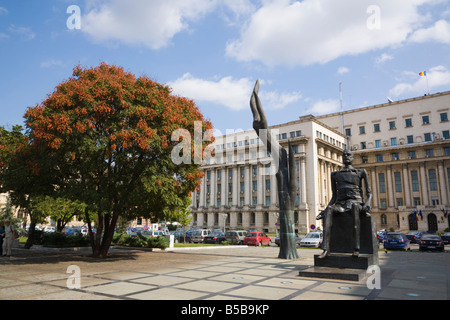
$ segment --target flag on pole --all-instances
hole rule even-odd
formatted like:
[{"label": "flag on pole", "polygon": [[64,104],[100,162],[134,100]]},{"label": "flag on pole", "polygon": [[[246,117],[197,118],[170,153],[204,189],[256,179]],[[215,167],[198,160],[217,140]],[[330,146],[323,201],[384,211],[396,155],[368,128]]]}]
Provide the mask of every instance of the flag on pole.
[{"label": "flag on pole", "polygon": [[419,75],[422,76],[426,76],[426,71],[422,71],[424,72],[420,72]]},{"label": "flag on pole", "polygon": [[420,215],[421,220],[423,220],[423,217],[421,209],[419,212],[419,217]]}]

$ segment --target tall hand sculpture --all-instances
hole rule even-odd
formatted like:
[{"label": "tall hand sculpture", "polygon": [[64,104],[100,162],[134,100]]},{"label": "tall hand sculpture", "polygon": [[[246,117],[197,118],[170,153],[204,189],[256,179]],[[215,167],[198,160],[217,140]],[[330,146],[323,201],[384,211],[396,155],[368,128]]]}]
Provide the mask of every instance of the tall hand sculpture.
[{"label": "tall hand sculpture", "polygon": [[278,163],[278,170],[276,174],[278,195],[280,212],[279,211],[280,225],[280,250],[278,258],[283,259],[297,259],[299,256],[296,248],[295,237],[294,210],[296,194],[296,169],[294,155],[291,145],[289,141],[289,158],[285,149],[281,147],[277,141],[270,134],[265,114],[258,96],[259,86],[259,81],[257,81],[254,88],[250,102],[251,110],[253,114],[253,127],[262,141],[266,144],[267,149],[271,154],[272,158]]}]

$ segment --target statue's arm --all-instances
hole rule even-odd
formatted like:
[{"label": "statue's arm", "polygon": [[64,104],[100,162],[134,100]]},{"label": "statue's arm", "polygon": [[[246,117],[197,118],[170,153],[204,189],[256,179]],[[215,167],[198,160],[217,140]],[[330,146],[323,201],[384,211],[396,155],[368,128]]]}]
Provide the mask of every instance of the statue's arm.
[{"label": "statue's arm", "polygon": [[267,149],[271,154],[274,159],[280,159],[280,149],[281,147],[275,137],[272,136],[270,132],[265,114],[260,100],[258,95],[259,87],[259,80],[257,80],[251,97],[250,104],[251,109],[253,116],[253,127],[256,132],[260,138],[266,145]]},{"label": "statue's arm", "polygon": [[367,172],[365,169],[362,169],[362,179],[364,182],[365,188],[366,200],[363,208],[366,212],[370,212],[371,208],[372,193],[369,182]]}]

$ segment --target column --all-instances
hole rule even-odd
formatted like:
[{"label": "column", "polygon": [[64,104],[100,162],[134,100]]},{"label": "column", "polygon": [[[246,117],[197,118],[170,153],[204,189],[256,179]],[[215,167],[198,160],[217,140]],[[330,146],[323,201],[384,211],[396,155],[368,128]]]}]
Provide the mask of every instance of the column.
[{"label": "column", "polygon": [[420,164],[420,174],[421,182],[422,200],[422,204],[425,205],[429,205],[428,193],[427,192],[428,188],[428,184],[426,179],[425,166],[424,164]]},{"label": "column", "polygon": [[244,204],[245,206],[249,206],[250,204],[250,200],[251,188],[250,184],[251,166],[248,164],[246,164],[245,167],[244,186]]},{"label": "column", "polygon": [[197,198],[196,195],[196,190],[194,190],[191,194],[192,205],[191,203],[192,208],[197,208],[196,203]]},{"label": "column", "polygon": [[373,207],[378,207],[378,195],[377,180],[376,173],[374,169],[371,170],[372,180],[372,195],[373,195],[372,199],[373,199],[372,203]]},{"label": "column", "polygon": [[326,168],[326,172],[327,190],[327,199],[325,204],[326,206],[329,202],[332,196],[331,181],[331,164],[329,163],[327,163]]},{"label": "column", "polygon": [[440,191],[441,196],[440,201],[441,205],[449,205],[448,198],[448,190],[446,187],[446,178],[444,169],[443,165],[443,161],[438,161],[438,167],[439,177],[438,175]]},{"label": "column", "polygon": [[257,204],[260,206],[264,204],[263,197],[264,199],[264,183],[263,183],[265,179],[264,171],[265,169],[263,165],[258,164],[257,171]]},{"label": "column", "polygon": [[[270,175],[270,187],[271,205],[275,205],[277,202],[277,184],[276,175],[275,173]],[[273,171],[275,171],[274,168]]]},{"label": "column", "polygon": [[239,197],[238,190],[238,170],[237,166],[233,166],[233,174],[232,181],[233,185],[232,192],[232,206],[236,207],[238,204],[238,195]]},{"label": "column", "polygon": [[391,166],[387,166],[387,174],[388,192],[388,196],[389,202],[388,207],[393,207],[395,206],[394,201],[394,191],[393,186],[392,175]]},{"label": "column", "polygon": [[410,191],[409,174],[408,170],[407,165],[404,165],[403,168],[403,176],[404,186],[405,202],[407,207],[411,206],[411,196]]},{"label": "column", "polygon": [[228,205],[227,200],[227,199],[228,175],[225,167],[222,168],[221,181],[221,191],[220,189],[221,195],[221,206],[225,206]]},{"label": "column", "polygon": [[300,183],[301,188],[300,195],[301,204],[306,205],[307,201],[306,184],[306,160],[303,156],[301,159],[300,157],[300,177],[301,185]]},{"label": "column", "polygon": [[205,200],[206,184],[206,177],[205,175],[202,179],[202,181],[200,187],[200,191],[199,208],[203,207],[204,208],[206,204]]},{"label": "column", "polygon": [[216,203],[217,183],[216,178],[215,169],[211,169],[210,189],[210,205],[213,209],[214,208],[216,207]]},{"label": "column", "polygon": [[319,191],[320,197],[320,201],[319,201],[321,205],[326,205],[325,203],[324,196],[325,192],[324,187],[324,164],[322,160],[319,160],[320,173],[319,174],[320,184],[319,182],[320,189],[320,193]]}]

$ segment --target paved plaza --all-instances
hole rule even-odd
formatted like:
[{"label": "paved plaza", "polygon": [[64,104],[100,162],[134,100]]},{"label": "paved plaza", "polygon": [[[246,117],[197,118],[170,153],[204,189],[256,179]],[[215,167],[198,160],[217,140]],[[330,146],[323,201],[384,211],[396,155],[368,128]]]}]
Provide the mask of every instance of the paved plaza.
[{"label": "paved plaza", "polygon": [[275,247],[237,247],[163,251],[149,251],[115,248],[111,249],[111,257],[105,260],[89,258],[89,249],[77,251],[39,248],[28,250],[17,248],[13,250],[13,256],[0,258],[0,299],[27,300],[203,300],[372,300],[414,299],[448,300],[450,296],[450,254],[431,252],[379,252],[381,276],[380,289],[369,289],[366,280],[356,282],[298,277],[298,270],[313,266],[313,255],[320,253],[319,249],[299,249],[300,260],[277,260],[279,248]]}]

